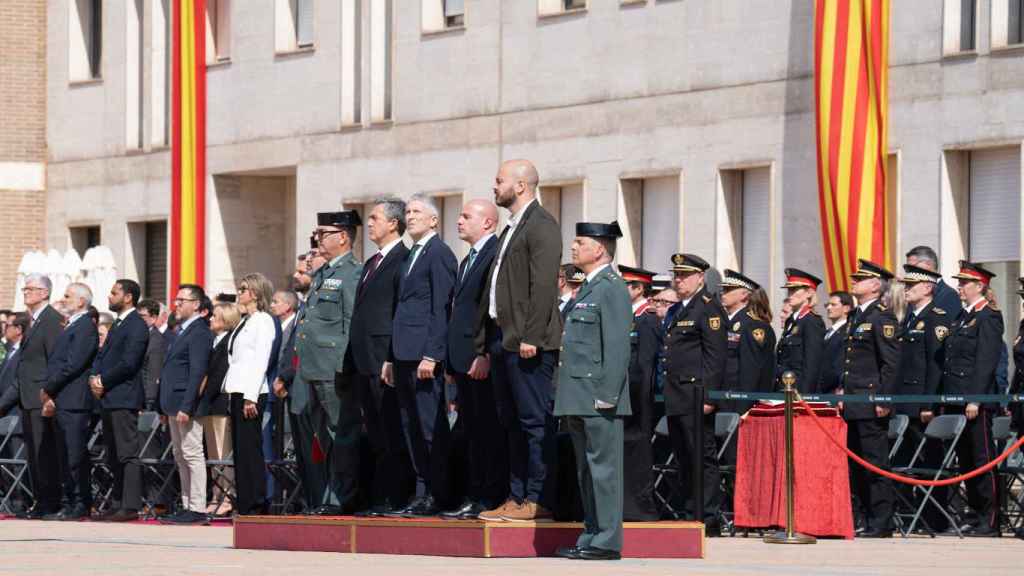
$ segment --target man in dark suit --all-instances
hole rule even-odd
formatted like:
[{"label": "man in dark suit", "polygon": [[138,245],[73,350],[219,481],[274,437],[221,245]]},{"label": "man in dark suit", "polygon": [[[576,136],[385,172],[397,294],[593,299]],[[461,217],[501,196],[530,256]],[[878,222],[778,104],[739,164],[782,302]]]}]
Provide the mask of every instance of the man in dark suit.
[{"label": "man in dark suit", "polygon": [[38,274],[27,276],[23,289],[24,301],[32,318],[32,323],[22,343],[22,350],[16,376],[18,385],[24,435],[28,450],[29,470],[35,505],[28,515],[32,519],[59,511],[61,496],[58,453],[58,432],[55,418],[43,416],[40,394],[47,381],[49,359],[55,353],[56,342],[62,331],[62,315],[48,304],[52,285],[48,277]]},{"label": "man in dark suit", "polygon": [[[872,394],[891,395],[897,391],[901,345],[896,335],[897,320],[893,312],[880,303],[881,296],[886,293],[893,274],[880,265],[861,259],[857,269],[851,276],[853,282],[851,291],[858,303],[851,315],[844,356],[843,394],[858,395]],[[843,415],[848,424],[848,447],[872,464],[884,469],[889,467],[889,448],[887,435],[891,405],[868,403],[848,403],[843,408]],[[853,467],[852,472],[852,488],[864,509],[866,529],[860,536],[866,538],[887,538],[892,536],[892,520],[894,496],[890,480],[859,467]]]},{"label": "man in dark suit", "polygon": [[87,447],[90,433],[90,421],[93,403],[88,384],[89,370],[98,346],[98,329],[87,314],[92,298],[92,292],[84,283],[71,283],[66,289],[62,303],[69,316],[67,325],[58,338],[52,355],[49,360],[47,381],[40,394],[44,415],[55,415],[60,438],[63,493],[63,506],[61,510],[45,516],[45,520],[77,520],[88,517],[92,503],[91,482],[91,463]]},{"label": "man in dark suit", "polygon": [[[675,254],[672,258],[674,287],[681,300],[667,311],[667,319],[671,318],[665,337],[661,367],[663,373],[665,405],[670,441],[680,469],[680,479],[690,516],[695,516],[690,477],[695,472],[690,466],[695,452],[701,455],[703,463],[703,518],[694,518],[705,523],[708,535],[716,535],[719,527],[718,514],[721,503],[720,476],[716,459],[715,416],[719,401],[710,399],[707,393],[721,389],[727,362],[727,316],[720,303],[708,294],[704,285],[704,273],[711,267],[704,259],[692,254]],[[694,417],[702,414],[701,445],[697,445]]]},{"label": "man in dark suit", "polygon": [[141,290],[135,280],[121,279],[115,282],[108,297],[110,310],[118,316],[92,366],[90,384],[93,396],[101,401],[103,427],[107,461],[114,478],[114,498],[120,502],[119,507],[113,507],[101,519],[118,522],[136,520],[141,506],[142,471],[138,461],[140,449],[138,426],[138,416],[144,401],[142,369],[149,340],[148,326],[135,309]]},{"label": "man in dark suit", "polygon": [[164,358],[167,348],[164,336],[156,326],[160,313],[160,303],[153,299],[146,298],[140,301],[137,307],[137,312],[149,328],[149,338],[143,366],[143,378],[145,394],[145,405],[149,410],[155,407],[159,390],[158,384],[160,375],[164,362]]},{"label": "man in dark suit", "polygon": [[[0,418],[6,416],[12,409],[18,405],[18,389],[16,377],[21,355],[21,347],[22,341],[29,328],[31,318],[26,312],[18,312],[10,315],[4,330],[6,342],[9,350],[0,368]],[[20,436],[21,425],[19,421],[17,432]]]},{"label": "man in dark suit", "polygon": [[854,306],[852,296],[846,291],[834,291],[829,295],[829,299],[826,305],[826,314],[831,324],[824,337],[824,343],[819,382],[816,391],[821,394],[829,394],[836,393],[842,387],[843,357],[846,337],[848,333],[848,317]]},{"label": "man in dark suit", "polygon": [[[270,404],[272,411],[271,423],[272,427],[271,437],[265,441],[265,452],[270,449],[271,460],[283,458],[286,409],[286,395],[277,394],[278,382],[282,383],[279,389],[284,390],[283,382],[286,378],[289,383],[293,381],[295,370],[293,365],[294,345],[300,302],[298,295],[290,290],[281,290],[274,294],[271,304],[271,312],[279,324],[281,330],[280,345],[275,356],[275,365],[274,378],[267,380],[273,383],[274,401]],[[274,486],[272,479],[268,479],[268,490]]]},{"label": "man in dark suit", "polygon": [[196,416],[200,386],[206,376],[213,336],[206,321],[201,318],[199,311],[205,296],[203,289],[195,284],[181,284],[175,300],[175,316],[179,322],[180,332],[167,352],[160,376],[158,403],[161,420],[168,425],[181,488],[181,509],[177,514],[160,520],[173,524],[200,525],[208,523],[206,513],[206,461],[203,449],[204,430]]},{"label": "man in dark suit", "polygon": [[400,238],[405,232],[405,202],[389,199],[376,202],[366,218],[367,234],[378,250],[366,262],[356,291],[355,304],[351,321],[351,335],[344,362],[342,385],[355,387],[362,414],[361,420],[366,431],[373,455],[374,467],[370,473],[360,474],[362,496],[369,501],[369,507],[358,514],[364,516],[376,516],[403,508],[408,500],[403,482],[409,476],[409,465],[395,388],[383,384],[382,368],[389,355],[398,288],[408,250]]},{"label": "man in dark suit", "polygon": [[439,220],[436,208],[426,196],[414,196],[406,205],[406,220],[407,232],[414,243],[402,267],[392,331],[391,352],[383,368],[385,383],[396,387],[403,430],[416,478],[416,494],[411,503],[397,514],[410,517],[436,515],[447,498],[446,467],[450,434],[444,390],[444,366],[447,356],[447,328],[457,263],[454,254],[436,233]]},{"label": "man in dark suit", "polygon": [[470,245],[469,253],[459,266],[448,328],[448,343],[447,370],[457,385],[458,412],[466,447],[465,467],[467,478],[465,499],[457,508],[442,513],[442,518],[471,519],[505,501],[508,489],[507,474],[501,475],[507,464],[504,438],[498,425],[495,399],[486,356],[476,354],[475,336],[481,324],[480,303],[486,295],[483,290],[486,274],[496,253],[497,241],[495,233],[498,222],[497,208],[493,203],[478,198],[465,203],[458,221],[458,232],[461,239]]},{"label": "man in dark suit", "polygon": [[539,178],[536,168],[528,160],[509,160],[500,165],[494,187],[495,203],[511,212],[508,225],[499,237],[497,254],[487,275],[486,298],[481,303],[483,323],[476,339],[478,356],[489,352],[500,418],[508,436],[510,475],[509,499],[499,507],[480,514],[483,520],[529,521],[551,519],[556,483],[556,424],[553,414],[553,378],[561,340],[562,319],[559,313],[557,280],[562,251],[561,232],[558,222],[541,206],[536,197]]}]

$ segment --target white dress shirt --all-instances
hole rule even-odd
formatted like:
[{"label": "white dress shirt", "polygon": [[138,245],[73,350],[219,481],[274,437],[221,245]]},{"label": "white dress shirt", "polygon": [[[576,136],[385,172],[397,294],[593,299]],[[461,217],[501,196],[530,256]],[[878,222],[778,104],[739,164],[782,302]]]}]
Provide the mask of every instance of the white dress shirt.
[{"label": "white dress shirt", "polygon": [[847,323],[847,319],[843,317],[843,319],[833,323],[827,332],[825,336],[824,340],[827,341],[841,328]]},{"label": "white dress shirt", "polygon": [[244,325],[233,333],[229,342],[229,367],[224,379],[223,389],[225,393],[241,393],[247,401],[257,402],[260,395],[268,392],[268,385],[266,376],[274,340],[276,335],[274,322],[271,316],[265,312],[257,311],[249,316]]},{"label": "white dress shirt", "polygon": [[498,274],[507,248],[523,215],[530,206],[537,201],[536,197],[521,208],[520,211],[510,216],[507,227],[507,231],[500,247],[496,260],[493,273],[491,279],[489,294],[489,308],[488,310],[490,318],[497,320],[496,289]]}]

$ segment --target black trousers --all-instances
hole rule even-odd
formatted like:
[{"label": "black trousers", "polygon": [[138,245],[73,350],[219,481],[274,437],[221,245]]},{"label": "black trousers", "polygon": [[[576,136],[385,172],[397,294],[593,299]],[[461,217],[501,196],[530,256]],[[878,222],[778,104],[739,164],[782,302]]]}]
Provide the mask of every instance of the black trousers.
[{"label": "black trousers", "polygon": [[[867,528],[876,531],[892,530],[892,520],[894,501],[893,487],[888,479],[869,471],[858,465],[851,466],[852,490],[856,495],[863,509]],[[870,463],[880,468],[888,470],[890,466],[889,458],[888,429],[889,417],[858,420],[848,420],[848,447],[854,452]]]},{"label": "black trousers", "polygon": [[715,413],[702,415],[702,446],[696,446],[694,420],[691,415],[671,415],[667,417],[669,429],[669,438],[679,471],[679,484],[685,504],[685,512],[688,517],[693,517],[695,513],[693,494],[693,468],[692,464],[695,450],[700,450],[702,465],[703,499],[704,517],[696,520],[712,524],[717,522],[722,499],[719,468],[716,460]]},{"label": "black trousers", "polygon": [[362,423],[366,431],[373,459],[373,468],[361,474],[362,492],[371,505],[389,505],[395,507],[404,505],[408,500],[406,485],[411,473],[411,466],[403,432],[401,416],[396,389],[383,384],[378,373],[370,376],[357,374],[353,378],[362,414]]},{"label": "black trousers", "polygon": [[142,469],[139,463],[141,445],[138,429],[138,412],[134,410],[120,409],[116,410],[104,410],[102,416],[104,441],[106,446],[106,459],[114,480],[113,493],[116,500],[119,496],[122,510],[139,510],[142,505],[141,493],[142,487]]},{"label": "black trousers", "polygon": [[443,368],[440,364],[436,367],[434,378],[420,380],[417,376],[418,361],[396,361],[393,366],[397,397],[400,410],[402,428],[416,478],[416,497],[433,495],[440,505],[448,500],[447,460],[451,437],[447,414],[443,377]]},{"label": "black trousers", "polygon": [[64,450],[62,464],[63,503],[66,507],[70,508],[81,505],[87,509],[92,506],[91,480],[91,460],[88,451],[91,415],[90,411],[76,411],[58,410],[56,414],[57,427],[61,435]]},{"label": "black trousers", "polygon": [[471,501],[483,504],[489,509],[502,504],[508,496],[508,471],[507,441],[497,420],[497,411],[493,385],[491,379],[475,380],[464,374],[455,373],[454,377],[458,392],[458,416],[462,426],[466,449],[466,497]]},{"label": "black trousers", "polygon": [[46,512],[57,511],[61,503],[60,462],[61,462],[60,437],[56,421],[53,417],[44,418],[40,409],[21,409],[22,424],[32,489],[37,509]]},{"label": "black trousers", "polygon": [[[994,447],[991,435],[992,415],[990,410],[982,408],[973,420],[967,420],[965,429],[956,447],[957,457],[961,473],[965,473],[983,466],[994,458]],[[990,471],[965,481],[968,504],[977,514],[980,526],[998,528],[997,481],[994,472]],[[947,405],[944,409],[944,414],[963,414],[965,406]]]},{"label": "black trousers", "polygon": [[549,510],[554,510],[557,487],[557,447],[556,440],[557,422],[553,415],[554,395],[554,368],[558,361],[558,352],[541,350],[533,358],[523,359],[516,353],[504,351],[500,330],[494,330],[495,334],[490,346],[491,358],[491,371],[497,402],[499,419],[505,431],[508,445],[509,467],[509,496],[519,502],[529,500],[540,504]]},{"label": "black trousers", "polygon": [[260,394],[257,404],[257,416],[253,418],[244,418],[244,396],[240,393],[231,393],[230,398],[230,411],[235,473],[236,501],[236,509],[239,514],[262,514],[267,512],[266,479],[266,468],[263,455],[262,442],[262,419],[266,404],[266,394]]},{"label": "black trousers", "polygon": [[140,446],[138,435],[138,412],[134,410],[103,410],[103,442],[106,446],[106,463],[111,469],[111,474],[114,478],[114,499],[120,498],[122,509],[136,510],[142,507],[142,468],[138,462]]}]

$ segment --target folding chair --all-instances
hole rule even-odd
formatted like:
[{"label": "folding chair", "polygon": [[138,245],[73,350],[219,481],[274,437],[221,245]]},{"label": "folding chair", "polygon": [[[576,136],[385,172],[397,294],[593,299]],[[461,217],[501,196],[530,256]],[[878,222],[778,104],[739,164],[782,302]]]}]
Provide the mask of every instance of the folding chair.
[{"label": "folding chair", "polygon": [[306,508],[304,503],[295,508],[302,491],[302,480],[299,472],[294,445],[294,438],[291,432],[290,418],[286,418],[284,423],[285,429],[284,448],[280,459],[276,459],[268,464],[269,471],[273,474],[280,489],[280,499],[272,504],[272,511],[282,514],[287,514],[292,511],[301,512]]},{"label": "folding chair", "polygon": [[904,414],[896,414],[889,420],[888,437],[891,447],[889,457],[890,463],[895,458],[903,442],[905,433],[909,425],[909,417]]},{"label": "folding chair", "polygon": [[0,419],[0,456],[4,456],[8,451],[12,453],[11,457],[0,457],[0,492],[4,495],[0,504],[0,512],[11,514],[17,513],[10,505],[15,495],[21,492],[27,500],[33,498],[32,492],[26,481],[26,475],[28,471],[28,460],[24,457],[25,449],[24,443],[18,442],[16,448],[14,439],[18,428],[19,416],[11,415]]},{"label": "folding chair", "polygon": [[[996,470],[1000,483],[999,499],[1002,519],[1006,522],[1011,532],[1018,528],[1024,527],[1024,468],[1020,460],[1019,451],[1000,464]],[[1002,416],[993,418],[992,429],[992,437],[995,444],[996,453],[1000,454],[1009,446],[1016,441],[1017,437],[1011,429],[1011,417]]]},{"label": "folding chair", "polygon": [[[918,479],[937,480],[952,477],[956,471],[951,468],[957,444],[966,425],[966,416],[959,415],[943,415],[936,417],[929,422],[908,466],[894,468],[893,472]],[[920,504],[916,506],[898,490],[894,490],[895,495],[907,509],[916,511],[912,514],[899,512],[893,515],[901,534],[905,537],[912,533],[920,520],[931,536],[935,537],[935,532],[922,516],[923,510],[930,502],[944,515],[959,537],[963,537],[958,524],[942,504],[936,501],[932,495],[935,487],[914,486],[911,495],[922,494]],[[944,443],[946,450],[939,469],[915,467],[926,445],[929,440]],[[908,525],[905,521],[908,517],[912,519]]]},{"label": "folding chair", "polygon": [[720,510],[719,514],[722,527],[728,530],[730,535],[735,535],[735,526],[733,520],[734,514],[732,506],[736,471],[736,465],[728,462],[723,462],[723,457],[727,452],[734,440],[740,421],[740,414],[732,412],[718,412],[715,418],[715,435],[720,444],[716,457],[719,467],[723,500],[723,505]]},{"label": "folding chair", "polygon": [[[674,463],[674,452],[670,448],[665,459],[662,463],[655,462],[652,468],[656,476],[653,488],[653,494],[659,506],[675,520],[681,519],[681,514],[674,508],[671,501],[678,491],[678,468]],[[651,441],[652,445],[659,441],[668,442],[669,431],[667,417],[663,416],[656,425]]]},{"label": "folding chair", "polygon": [[[139,464],[142,469],[143,488],[142,493],[143,517],[153,517],[157,515],[156,506],[161,503],[161,498],[166,490],[171,489],[169,496],[173,506],[181,505],[179,495],[173,488],[172,482],[177,476],[175,462],[171,453],[172,449],[171,443],[168,439],[164,448],[160,450],[158,441],[164,428],[160,422],[159,414],[155,412],[142,412],[138,419],[138,431],[145,438],[139,452]],[[158,489],[154,492],[147,491],[146,486],[159,485]],[[158,455],[154,456],[146,456],[155,448]]]},{"label": "folding chair", "polygon": [[113,474],[106,460],[106,444],[102,441],[103,431],[102,419],[98,419],[88,442],[87,447],[92,469],[91,484],[93,497],[93,506],[96,512],[103,512],[107,510],[111,502],[113,483]]}]

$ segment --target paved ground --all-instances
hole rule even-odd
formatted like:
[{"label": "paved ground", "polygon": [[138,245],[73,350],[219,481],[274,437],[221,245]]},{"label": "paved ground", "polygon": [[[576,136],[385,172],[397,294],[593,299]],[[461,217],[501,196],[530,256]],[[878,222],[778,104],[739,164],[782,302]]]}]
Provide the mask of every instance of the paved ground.
[{"label": "paved ground", "polygon": [[812,546],[767,545],[754,538],[709,539],[707,560],[667,561],[626,560],[621,562],[591,563],[554,559],[453,559],[432,557],[356,555],[232,550],[232,533],[229,527],[167,527],[155,525],[114,525],[94,523],[53,523],[36,521],[0,520],[0,574],[102,574],[107,575],[242,574],[246,576],[300,574],[305,576],[372,573],[376,576],[441,574],[473,576],[547,574],[557,571],[559,576],[659,574],[684,575],[883,575],[983,575],[1020,574],[1024,550],[1024,541],[1013,539],[958,540],[949,538],[875,541],[822,541]]}]

